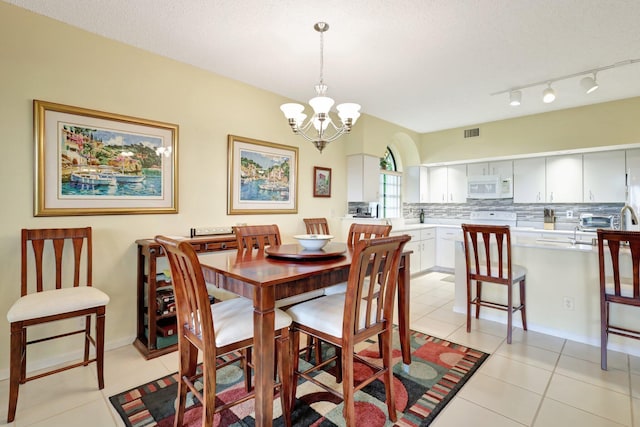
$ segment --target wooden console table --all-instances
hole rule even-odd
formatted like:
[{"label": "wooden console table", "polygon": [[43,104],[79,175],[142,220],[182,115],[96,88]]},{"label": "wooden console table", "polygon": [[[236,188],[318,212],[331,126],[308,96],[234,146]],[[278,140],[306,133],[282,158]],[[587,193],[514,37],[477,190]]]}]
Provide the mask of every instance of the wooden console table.
[{"label": "wooden console table", "polygon": [[[158,269],[157,258],[165,257],[164,249],[153,239],[140,239],[135,241],[138,247],[137,268],[137,331],[136,338],[133,344],[146,359],[154,358],[177,350],[177,335],[162,336],[159,332],[159,326],[165,330],[171,330],[171,324],[175,325],[175,312],[158,313],[158,306],[156,298],[158,288],[171,286],[170,280],[166,280]],[[236,234],[225,234],[183,238],[191,244],[197,252],[202,253],[237,249]]]}]

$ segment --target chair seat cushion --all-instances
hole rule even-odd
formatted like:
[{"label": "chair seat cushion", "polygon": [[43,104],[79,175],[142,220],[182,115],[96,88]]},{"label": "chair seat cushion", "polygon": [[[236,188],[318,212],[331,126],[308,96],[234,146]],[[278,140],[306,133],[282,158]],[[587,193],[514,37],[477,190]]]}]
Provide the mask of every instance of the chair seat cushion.
[{"label": "chair seat cushion", "polygon": [[[248,339],[254,337],[253,318],[254,309],[252,301],[246,298],[241,297],[216,303],[211,305],[211,309],[216,337],[216,346],[221,347],[230,344]],[[277,330],[288,327],[292,321],[291,317],[281,310],[275,308],[275,330]]]},{"label": "chair seat cushion", "polygon": [[[342,294],[346,293],[347,289],[347,282],[341,282],[341,283],[325,288],[324,289],[324,295]],[[369,281],[370,281],[369,277],[365,277],[364,282],[363,293],[368,293],[369,285]],[[379,285],[376,285],[376,292],[379,288]]]},{"label": "chair seat cushion", "polygon": [[[512,267],[513,283],[519,282],[521,280],[526,276],[527,271],[525,267],[519,265],[513,264]],[[498,267],[497,265],[494,266],[492,265],[491,273],[492,271],[491,277],[497,277]],[[487,270],[486,266],[480,265],[480,275],[487,275]],[[503,277],[507,278],[508,274],[508,269],[503,267]],[[475,274],[475,267],[470,267],[470,274]]]},{"label": "chair seat cushion", "polygon": [[12,305],[7,314],[7,321],[13,322],[39,318],[54,315],[103,306],[109,303],[110,299],[108,295],[96,288],[87,286],[75,287],[51,290],[33,293],[22,297]]},{"label": "chair seat cushion", "polygon": [[[297,323],[331,335],[338,338],[342,338],[342,333],[346,294],[343,293],[324,296],[319,298],[298,304],[288,309],[286,313]],[[366,303],[361,305],[360,328],[364,328],[365,322]],[[375,310],[375,304],[373,309]]]}]

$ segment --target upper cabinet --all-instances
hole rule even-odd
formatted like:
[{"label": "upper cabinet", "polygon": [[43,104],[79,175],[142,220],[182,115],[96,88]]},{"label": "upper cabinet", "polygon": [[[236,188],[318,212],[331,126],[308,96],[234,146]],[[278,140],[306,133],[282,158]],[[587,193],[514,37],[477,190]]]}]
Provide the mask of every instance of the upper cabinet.
[{"label": "upper cabinet", "polygon": [[569,155],[546,157],[546,203],[581,203],[583,200],[583,173],[582,154],[573,154]]},{"label": "upper cabinet", "polygon": [[514,196],[513,203],[543,203],[545,195],[545,157],[536,157],[527,159],[518,159],[513,161]]},{"label": "upper cabinet", "polygon": [[584,175],[583,202],[588,203],[617,202],[625,202],[625,153],[622,149],[618,151],[611,151],[588,153],[583,154],[583,171]]},{"label": "upper cabinet", "polygon": [[467,164],[467,176],[492,175],[496,175],[505,178],[513,178],[513,161],[509,160],[504,161],[484,162]]},{"label": "upper cabinet", "polygon": [[421,166],[413,166],[407,168],[405,182],[406,182],[405,189],[405,201],[408,203],[425,203],[429,202],[428,173],[427,167]]},{"label": "upper cabinet", "polygon": [[467,174],[466,163],[459,165],[441,166],[429,168],[428,176],[429,202],[434,203],[462,203],[466,202],[467,189],[466,188],[466,178]]},{"label": "upper cabinet", "polygon": [[380,172],[380,159],[374,156],[363,154],[351,155],[347,157],[347,192],[348,202],[370,202],[379,200]]}]

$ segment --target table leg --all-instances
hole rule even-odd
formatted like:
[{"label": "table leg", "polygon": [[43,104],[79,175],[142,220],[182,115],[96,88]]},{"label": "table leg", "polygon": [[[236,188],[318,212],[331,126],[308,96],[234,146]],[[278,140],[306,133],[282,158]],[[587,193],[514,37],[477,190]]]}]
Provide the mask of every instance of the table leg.
[{"label": "table leg", "polygon": [[410,307],[409,301],[410,285],[410,255],[403,255],[403,261],[400,267],[398,279],[398,311],[399,331],[402,357],[404,364],[409,365],[411,361],[410,332],[410,315],[409,311]]},{"label": "table leg", "polygon": [[271,426],[273,417],[274,371],[275,340],[274,331],[275,323],[274,300],[274,292],[273,288],[258,287],[254,293],[254,346],[253,353],[255,369],[255,423],[256,427]]}]

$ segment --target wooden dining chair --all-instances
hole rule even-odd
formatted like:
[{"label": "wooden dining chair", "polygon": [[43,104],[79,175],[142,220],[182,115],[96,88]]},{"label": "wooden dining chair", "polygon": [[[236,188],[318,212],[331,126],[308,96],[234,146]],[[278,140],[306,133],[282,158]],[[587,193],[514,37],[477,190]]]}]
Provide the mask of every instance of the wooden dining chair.
[{"label": "wooden dining chair", "polygon": [[[293,306],[286,312],[293,318],[291,343],[292,351],[298,348],[300,331],[341,349],[342,394],[330,386],[321,382],[322,375],[311,375],[336,360],[338,356],[331,357],[303,371],[299,371],[299,359],[294,357],[291,396],[292,406],[295,399],[298,379],[303,378],[315,384],[328,392],[344,399],[344,415],[347,426],[356,426],[355,400],[354,393],[377,379],[381,379],[384,384],[389,420],[396,422],[395,398],[393,385],[392,344],[393,314],[395,294],[402,251],[410,236],[409,235],[360,240],[355,245],[346,293],[329,295]],[[381,363],[373,363],[354,354],[356,345],[377,336],[381,342],[382,354]],[[356,361],[367,366],[372,371],[363,382],[355,384],[354,365]],[[380,284],[377,293],[372,286],[366,286],[367,282]],[[291,413],[285,415],[290,418]]]},{"label": "wooden dining chair", "polygon": [[640,307],[640,232],[634,231],[621,231],[597,229],[598,243],[601,327],[601,370],[607,370],[607,355],[608,335],[612,334],[635,339],[640,339],[640,327],[632,325],[623,325],[619,321],[612,325],[610,318],[612,304]]},{"label": "wooden dining chair", "polygon": [[[190,243],[176,240],[163,236],[158,236],[154,239],[165,248],[171,270],[175,295],[178,330],[179,372],[178,395],[174,426],[178,427],[183,425],[187,393],[190,391],[202,405],[202,426],[209,427],[213,425],[215,413],[224,410],[253,398],[256,392],[252,389],[242,396],[229,402],[216,406],[216,384],[217,370],[239,359],[233,357],[224,362],[218,357],[252,347],[254,342],[253,305],[249,299],[238,298],[211,304],[210,303],[201,267],[197,254]],[[274,313],[278,370],[279,368],[281,383],[273,386],[280,387],[282,411],[286,415],[290,410],[289,405],[290,385],[289,328],[292,318],[277,308]],[[202,369],[199,374],[197,370],[199,353],[202,353]],[[201,380],[203,385],[202,392],[195,385],[196,380]],[[251,362],[244,360],[245,365]]]},{"label": "wooden dining chair", "polygon": [[[99,389],[104,389],[104,342],[106,305],[109,301],[109,296],[92,285],[92,227],[79,228],[39,229],[23,229],[21,233],[21,296],[10,308],[7,314],[11,332],[10,347],[10,368],[8,422],[12,422],[15,417],[20,384],[66,370],[96,362],[98,385]],[[84,353],[82,361],[28,377],[26,371],[27,346],[58,338],[67,337],[76,334],[84,334]],[[27,335],[28,327],[79,317],[84,319],[84,325],[81,329],[40,338],[29,341]],[[91,334],[91,316],[96,316],[95,339]],[[95,346],[95,357],[90,358],[90,345]]]},{"label": "wooden dining chair", "polygon": [[305,224],[307,234],[321,234],[328,235],[330,234],[327,219],[325,218],[304,218],[303,220]]},{"label": "wooden dining chair", "polygon": [[[475,318],[479,319],[480,307],[486,307],[501,310],[507,312],[507,343],[512,344],[513,312],[521,311],[523,329],[527,331],[525,298],[526,268],[512,263],[511,239],[509,226],[491,225],[480,225],[462,224],[466,269],[467,299],[467,333],[471,331],[471,305],[475,306]],[[482,289],[483,283],[491,283],[506,286],[507,290],[507,303],[490,300],[482,296]],[[514,307],[513,298],[513,287],[518,283],[520,304]],[[472,286],[475,281],[475,296],[473,296]]]}]

